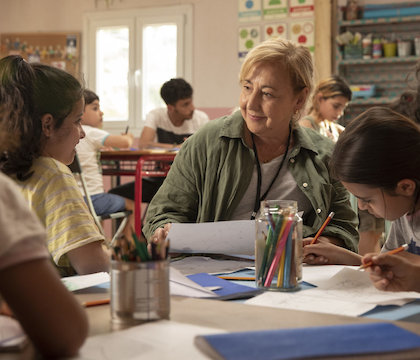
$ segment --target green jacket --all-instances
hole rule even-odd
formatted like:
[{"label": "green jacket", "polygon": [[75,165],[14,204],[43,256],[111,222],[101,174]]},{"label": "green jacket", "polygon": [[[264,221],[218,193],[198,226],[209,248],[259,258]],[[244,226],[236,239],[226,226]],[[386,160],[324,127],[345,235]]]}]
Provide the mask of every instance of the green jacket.
[{"label": "green jacket", "polygon": [[[233,213],[247,189],[252,176],[255,159],[254,152],[242,140],[244,121],[239,111],[232,115],[213,120],[204,126],[186,141],[177,155],[165,181],[152,200],[148,208],[145,226],[143,230],[146,238],[150,238],[156,229],[167,223],[183,223],[221,221],[230,220]],[[331,211],[335,211],[335,215],[322,234],[342,239],[350,250],[357,251],[358,235],[356,228],[358,221],[349,201],[349,194],[341,183],[331,178],[328,169],[328,163],[334,144],[331,140],[318,134],[311,129],[299,127],[293,132],[295,142],[287,165],[298,186],[308,198],[314,211],[304,216],[303,236],[307,237],[315,235]]]}]

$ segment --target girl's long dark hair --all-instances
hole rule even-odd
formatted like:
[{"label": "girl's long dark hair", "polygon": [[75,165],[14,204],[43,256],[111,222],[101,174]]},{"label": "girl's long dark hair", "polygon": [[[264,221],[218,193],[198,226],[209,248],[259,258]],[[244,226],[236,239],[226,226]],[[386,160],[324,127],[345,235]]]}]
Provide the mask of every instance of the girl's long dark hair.
[{"label": "girl's long dark hair", "polygon": [[0,59],[0,102],[2,109],[4,128],[9,137],[18,140],[19,146],[6,149],[7,156],[3,159],[2,170],[7,174],[15,177],[21,181],[31,176],[30,169],[34,160],[42,154],[43,138],[41,118],[46,114],[51,114],[55,121],[55,128],[60,128],[64,120],[71,112],[76,102],[82,98],[83,89],[79,81],[70,74],[62,70],[44,64],[30,64],[21,57],[13,55]]},{"label": "girl's long dark hair", "polygon": [[344,131],[340,136],[335,146],[331,160],[331,166],[332,174],[338,179],[345,182],[363,184],[390,190],[394,189],[398,182],[402,179],[413,179],[418,183],[420,179],[420,128],[416,123],[400,114],[386,107],[372,107],[364,112],[349,123]]}]

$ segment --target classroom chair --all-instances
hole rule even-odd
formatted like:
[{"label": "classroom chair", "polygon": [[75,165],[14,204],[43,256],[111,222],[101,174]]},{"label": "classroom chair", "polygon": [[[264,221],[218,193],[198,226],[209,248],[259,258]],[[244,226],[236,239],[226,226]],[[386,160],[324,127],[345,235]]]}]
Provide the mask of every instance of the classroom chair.
[{"label": "classroom chair", "polygon": [[101,222],[108,219],[115,220],[120,223],[119,224],[111,240],[110,246],[114,246],[113,245],[122,232],[128,221],[128,217],[132,214],[132,210],[128,210],[112,213],[108,213],[100,215],[97,215],[92,202],[83,173],[77,154],[76,153],[73,163],[68,166],[74,175],[79,177],[83,190],[83,195],[85,198],[89,209],[97,226],[101,233],[105,236],[105,232]]}]

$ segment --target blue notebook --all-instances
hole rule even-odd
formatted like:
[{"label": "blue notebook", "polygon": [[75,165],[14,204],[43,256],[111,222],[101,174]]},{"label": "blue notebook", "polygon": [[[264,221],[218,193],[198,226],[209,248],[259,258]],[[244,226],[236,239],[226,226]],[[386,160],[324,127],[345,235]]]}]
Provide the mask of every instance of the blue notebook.
[{"label": "blue notebook", "polygon": [[311,359],[316,357],[341,356],[375,354],[381,354],[381,358],[386,355],[391,356],[386,358],[398,358],[396,352],[419,348],[418,353],[420,359],[420,336],[389,323],[368,323],[366,324],[356,324],[289,329],[268,330],[197,336],[195,340],[196,346],[213,359],[240,360],[255,360],[259,359],[270,360],[295,359]]},{"label": "blue notebook", "polygon": [[204,287],[219,287],[221,288],[213,291],[219,297],[209,299],[227,300],[249,298],[261,293],[262,290],[256,288],[238,284],[228,280],[222,279],[207,273],[199,273],[195,274],[186,276],[191,280]]}]

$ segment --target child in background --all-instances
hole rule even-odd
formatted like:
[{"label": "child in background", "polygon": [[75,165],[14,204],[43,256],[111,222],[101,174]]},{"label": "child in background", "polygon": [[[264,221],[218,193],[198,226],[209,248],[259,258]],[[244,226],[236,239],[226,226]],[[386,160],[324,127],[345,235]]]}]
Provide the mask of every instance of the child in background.
[{"label": "child in background", "polygon": [[[42,357],[51,358],[75,356],[86,337],[88,332],[88,323],[86,315],[82,308],[73,296],[62,283],[52,263],[47,249],[45,245],[47,240],[45,230],[36,215],[31,211],[18,186],[0,171],[0,294],[7,304]],[[16,141],[12,144],[10,134],[5,131],[3,117],[26,116],[25,114],[17,114],[15,110],[9,107],[13,104],[7,100],[8,94],[1,86],[0,91],[1,112],[0,117],[0,155],[6,150],[11,151],[19,145]]]},{"label": "child in background", "polygon": [[[410,254],[406,252],[392,255],[383,254],[376,257],[372,254],[368,254],[362,259],[359,255],[342,248],[321,242],[304,247],[304,257],[313,254],[325,257],[326,263],[335,264],[342,264],[359,265],[373,260],[375,265],[398,265],[388,260],[392,257],[401,257],[420,266],[420,188],[420,129],[413,121],[385,107],[373,107],[358,116],[348,125],[336,144],[331,160],[331,167],[333,174],[358,200],[359,207],[378,217],[393,221],[390,232],[382,250],[387,251],[394,249],[404,244],[408,244]],[[374,266],[372,270],[372,279],[381,289],[388,289],[387,285],[377,279],[382,273],[380,267]],[[386,267],[384,266],[383,278],[389,282],[396,278],[390,278]],[[401,283],[401,289],[409,289],[407,284],[405,288]],[[388,287],[396,290],[397,285]]]},{"label": "child in background", "polygon": [[67,72],[47,65],[28,63],[19,56],[9,56],[0,60],[0,92],[2,96],[2,104],[10,109],[10,113],[5,119],[5,127],[10,137],[19,139],[19,147],[14,149],[7,148],[7,156],[4,162],[3,171],[14,179],[21,189],[22,193],[47,230],[47,247],[62,276],[68,275],[84,274],[109,270],[109,255],[102,246],[104,238],[99,232],[68,166],[74,159],[76,145],[85,135],[81,126],[81,118],[84,109],[83,90],[79,82]]},{"label": "child in background", "polygon": [[336,142],[341,133],[344,129],[344,127],[336,123],[344,112],[344,111],[352,97],[352,93],[346,82],[340,76],[332,76],[319,83],[314,92],[312,99],[312,103],[308,114],[298,122],[302,126],[311,128]]},{"label": "child in background", "polygon": [[[119,135],[111,135],[106,131],[101,129],[103,112],[100,110],[99,97],[93,91],[85,89],[83,94],[85,101],[85,107],[82,119],[82,126],[85,136],[77,145],[76,149],[86,182],[91,199],[97,215],[107,214],[127,210],[134,210],[134,201],[129,199],[124,198],[118,195],[104,192],[103,180],[99,158],[99,152],[102,147],[107,147],[128,148],[132,146],[134,136],[130,133]],[[124,235],[129,239],[132,237],[131,232],[134,227],[134,215],[131,214],[124,230]],[[83,193],[82,185],[79,182],[79,187]]]},{"label": "child in background", "polygon": [[[348,103],[352,98],[352,92],[345,80],[338,76],[334,75],[320,82],[317,87],[312,98],[312,103],[309,114],[300,120],[300,125],[311,128],[336,142],[344,127],[336,123],[341,118]],[[363,255],[369,252],[380,250],[380,242],[385,226],[383,219],[379,219],[370,214],[366,211],[358,209],[359,225],[358,229],[359,235],[359,241],[358,252]]]}]

